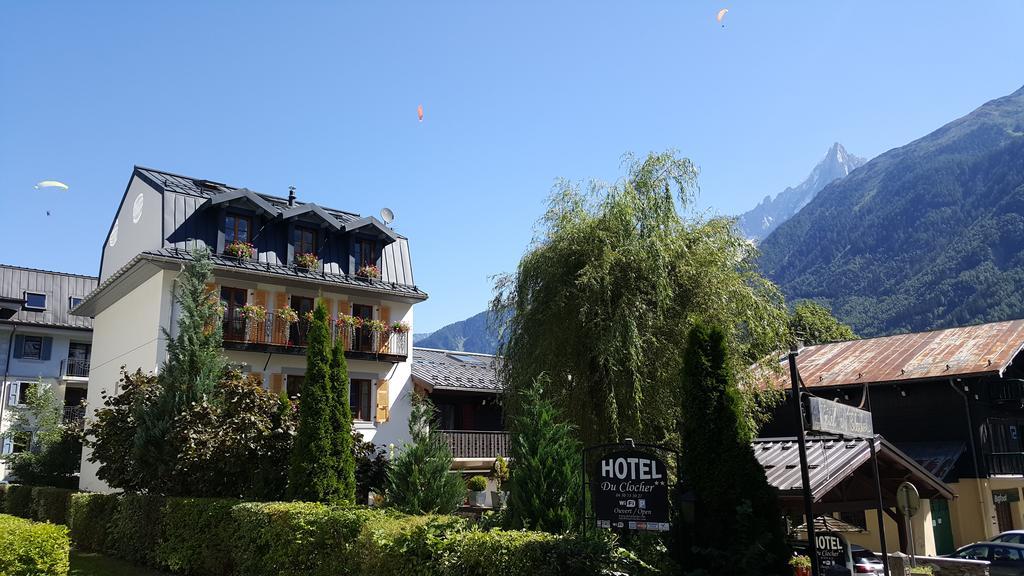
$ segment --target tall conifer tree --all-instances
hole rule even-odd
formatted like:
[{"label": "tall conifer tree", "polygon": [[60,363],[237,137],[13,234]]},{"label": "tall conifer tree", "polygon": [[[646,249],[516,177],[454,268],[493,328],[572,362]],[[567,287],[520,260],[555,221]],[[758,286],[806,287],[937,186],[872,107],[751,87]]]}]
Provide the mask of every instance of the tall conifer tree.
[{"label": "tall conifer tree", "polygon": [[289,470],[288,495],[292,500],[313,501],[329,501],[335,499],[338,493],[338,476],[331,422],[331,409],[332,399],[331,352],[327,310],[323,302],[317,302],[307,333],[307,366],[299,401],[299,423],[291,457],[291,465]]},{"label": "tall conifer tree", "polygon": [[347,370],[347,365],[342,344],[342,339],[338,338],[333,347],[331,361],[331,411],[330,415],[333,446],[333,455],[337,464],[338,493],[335,499],[340,503],[354,504],[356,488],[354,444],[352,432],[352,416],[350,404],[350,383]]},{"label": "tall conifer tree", "polygon": [[387,500],[392,507],[409,514],[452,514],[466,496],[466,487],[459,475],[451,472],[453,458],[450,449],[439,433],[431,428],[435,408],[429,400],[415,394],[408,426],[413,442],[403,448],[388,471]]},{"label": "tall conifer tree", "polygon": [[683,448],[682,462],[685,481],[694,491],[696,500],[690,564],[711,574],[727,574],[741,576],[788,573],[785,537],[775,490],[770,486],[749,442],[750,432],[743,416],[743,401],[729,366],[726,335],[721,330],[699,323],[689,333],[679,398],[681,418],[680,433]]}]

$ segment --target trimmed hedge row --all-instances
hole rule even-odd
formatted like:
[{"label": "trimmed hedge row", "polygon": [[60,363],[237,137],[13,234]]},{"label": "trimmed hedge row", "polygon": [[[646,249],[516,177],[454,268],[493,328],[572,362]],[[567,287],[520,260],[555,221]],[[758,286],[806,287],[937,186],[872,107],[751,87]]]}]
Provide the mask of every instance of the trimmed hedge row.
[{"label": "trimmed hedge row", "polygon": [[8,515],[0,514],[0,574],[12,576],[67,576],[69,569],[69,558],[70,544],[66,527],[45,523],[38,523]]},{"label": "trimmed hedge row", "polygon": [[57,524],[67,524],[68,513],[70,502],[70,498],[74,491],[68,489],[48,487],[37,487],[15,484],[0,484],[0,513],[5,513],[26,519]]},{"label": "trimmed hedge row", "polygon": [[397,574],[440,576],[568,576],[600,574],[613,564],[613,547],[610,542],[532,532],[483,531],[469,526],[465,520],[449,516],[406,516],[390,511],[358,507],[340,507],[309,503],[241,503],[235,500],[87,494],[74,494],[70,509],[70,534],[78,549],[101,552],[182,574],[218,576],[313,576]]}]

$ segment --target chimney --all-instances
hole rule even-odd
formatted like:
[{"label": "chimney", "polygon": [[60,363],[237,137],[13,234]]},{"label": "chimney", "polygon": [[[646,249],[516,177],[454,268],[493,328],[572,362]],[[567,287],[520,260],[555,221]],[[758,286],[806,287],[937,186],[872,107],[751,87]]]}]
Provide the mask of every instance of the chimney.
[{"label": "chimney", "polygon": [[296,198],[295,190],[295,186],[289,186],[288,202],[288,206],[290,207],[294,206]]}]

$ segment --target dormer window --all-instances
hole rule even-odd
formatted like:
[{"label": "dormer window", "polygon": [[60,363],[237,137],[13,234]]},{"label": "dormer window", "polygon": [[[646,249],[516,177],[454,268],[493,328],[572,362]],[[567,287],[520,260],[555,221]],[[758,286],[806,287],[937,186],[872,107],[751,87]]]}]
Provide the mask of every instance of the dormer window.
[{"label": "dormer window", "polygon": [[296,226],[294,230],[294,236],[293,240],[294,252],[296,255],[301,254],[317,254],[317,230],[305,227]]},{"label": "dormer window", "polygon": [[225,218],[224,232],[225,246],[233,242],[250,243],[252,236],[251,232],[252,228],[252,223],[251,218],[235,214],[228,214]]},{"label": "dormer window", "polygon": [[353,254],[356,269],[366,266],[372,266],[377,264],[376,242],[372,240],[358,239],[354,241]]}]

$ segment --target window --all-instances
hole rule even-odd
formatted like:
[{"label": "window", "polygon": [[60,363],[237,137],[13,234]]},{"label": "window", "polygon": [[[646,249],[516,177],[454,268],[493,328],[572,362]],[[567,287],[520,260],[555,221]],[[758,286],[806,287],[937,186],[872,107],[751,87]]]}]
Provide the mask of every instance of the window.
[{"label": "window", "polygon": [[71,296],[73,297],[69,297],[69,307],[70,309],[74,309],[76,307],[81,303],[83,299],[81,297],[77,297]]},{"label": "window", "polygon": [[376,265],[377,260],[376,249],[376,243],[371,240],[357,240],[354,242],[353,255],[356,269],[369,265]]},{"label": "window", "polygon": [[31,394],[34,388],[34,383],[28,382],[18,382],[17,405],[27,405]]},{"label": "window", "polygon": [[958,558],[977,560],[988,560],[988,556],[989,550],[987,545],[972,545],[955,553],[954,556]]},{"label": "window", "polygon": [[247,243],[251,242],[251,233],[252,223],[249,217],[238,215],[230,214],[225,217],[224,233],[226,245],[236,241]]},{"label": "window", "polygon": [[37,360],[42,359],[43,341],[43,337],[39,336],[33,336],[25,335],[23,341],[21,352],[21,358],[26,359],[33,359]]},{"label": "window", "polygon": [[295,255],[308,253],[317,254],[317,231],[309,228],[301,227],[296,227],[294,231],[293,246]]},{"label": "window", "polygon": [[24,306],[26,309],[33,310],[46,310],[46,294],[42,293],[26,292],[24,294],[26,302]]},{"label": "window", "polygon": [[222,286],[220,298],[225,310],[223,332],[224,339],[230,341],[244,341],[246,332],[246,320],[241,316],[240,308],[246,305],[248,297],[247,290],[244,289]]},{"label": "window", "polygon": [[287,391],[287,395],[289,399],[293,400],[297,399],[300,395],[303,383],[304,383],[304,376],[300,375],[287,375],[286,379],[287,381],[286,387]]},{"label": "window", "polygon": [[368,421],[371,419],[370,414],[370,395],[371,381],[367,379],[352,379],[350,386],[350,405],[353,417],[356,420]]},{"label": "window", "polygon": [[13,434],[12,439],[10,453],[15,454],[26,452],[29,450],[32,439],[32,433],[27,431],[21,431]]}]

